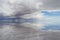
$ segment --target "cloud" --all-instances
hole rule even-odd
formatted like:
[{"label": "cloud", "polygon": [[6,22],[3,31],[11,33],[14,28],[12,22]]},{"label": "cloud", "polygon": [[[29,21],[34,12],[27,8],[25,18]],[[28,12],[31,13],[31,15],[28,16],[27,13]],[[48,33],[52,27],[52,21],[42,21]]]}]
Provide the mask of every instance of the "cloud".
[{"label": "cloud", "polygon": [[[44,13],[41,13],[41,10],[55,10],[56,9],[58,10],[60,9],[60,1],[59,0],[0,0],[0,13],[3,13],[3,15],[9,16],[8,15],[17,15],[17,16],[20,16],[21,18],[29,19],[30,18],[32,20],[36,22],[33,22],[33,23],[28,23],[28,22],[24,23],[22,25],[24,24],[24,26],[28,26],[28,25],[35,26],[38,28],[40,27],[40,28],[47,25],[55,25],[55,24],[58,25],[60,22],[59,21],[60,19],[59,19],[60,16],[59,17],[57,17],[56,16],[54,17],[53,15],[51,18],[50,16],[46,16]],[[50,11],[50,12],[52,12]],[[35,19],[37,19],[35,20]],[[48,13],[47,13],[48,14]],[[33,19],[34,19],[34,20]],[[27,25],[26,25],[27,24]]]},{"label": "cloud", "polygon": [[25,18],[42,18],[43,17],[43,13],[42,15],[40,11],[40,14],[38,10],[37,12],[36,12],[29,14],[27,14],[20,17]]},{"label": "cloud", "polygon": [[28,14],[41,10],[51,10],[54,9],[52,10],[56,9],[60,9],[60,0],[12,0],[14,1],[10,0],[0,0],[0,10],[3,14],[8,15],[21,15],[19,16],[23,15]]},{"label": "cloud", "polygon": [[[2,13],[6,15],[10,15],[19,14],[19,15],[30,14],[32,12],[36,11],[36,8],[33,7],[35,6],[33,6],[35,1],[33,0],[34,1],[30,0],[32,1],[24,0],[26,1],[22,0],[0,0],[0,9],[1,13]],[[28,6],[29,4],[30,6]],[[31,4],[32,4],[33,5],[31,5]]]},{"label": "cloud", "polygon": [[47,2],[45,2],[45,6],[48,7],[58,9],[60,8],[60,0],[47,0]]},{"label": "cloud", "polygon": [[43,4],[43,6],[41,6],[45,9],[60,9],[60,0],[42,0]]},{"label": "cloud", "polygon": [[1,4],[0,9],[0,10],[3,14],[8,15],[15,15],[13,14],[17,15],[21,15],[19,16],[23,15],[28,14],[35,12],[39,10],[50,10],[54,9],[52,10],[56,9],[60,9],[60,4],[59,0],[55,1],[57,0],[12,0],[14,1],[10,0],[0,0],[0,6]]},{"label": "cloud", "polygon": [[44,27],[42,26],[46,26],[44,24],[40,23],[21,23],[23,24],[19,24],[25,27],[29,27],[35,29],[40,29]]},{"label": "cloud", "polygon": [[30,19],[32,20],[32,24],[31,22],[28,22],[26,21],[27,22],[20,24],[27,27],[30,27],[36,29],[40,29],[47,25],[45,21],[47,21],[49,19],[45,17],[44,14],[43,15],[40,11],[36,11],[38,12],[35,12],[31,14],[27,14],[22,16],[22,18],[27,19],[25,20]]},{"label": "cloud", "polygon": [[[22,16],[22,18],[23,18],[27,20],[28,19],[32,20],[32,22],[27,21],[29,22],[25,21],[27,22],[23,23],[21,24],[27,27],[30,27],[38,29],[41,29],[46,26],[55,25],[59,25],[60,23],[60,18],[59,20],[60,16],[56,16],[52,15],[53,16],[48,16],[42,13],[41,12],[43,11],[39,11],[35,12],[31,14],[27,14]],[[57,10],[53,11],[49,11],[49,10],[46,12],[57,12],[55,11]],[[52,14],[54,13],[50,13]],[[58,13],[56,13],[56,14],[57,14]]]}]

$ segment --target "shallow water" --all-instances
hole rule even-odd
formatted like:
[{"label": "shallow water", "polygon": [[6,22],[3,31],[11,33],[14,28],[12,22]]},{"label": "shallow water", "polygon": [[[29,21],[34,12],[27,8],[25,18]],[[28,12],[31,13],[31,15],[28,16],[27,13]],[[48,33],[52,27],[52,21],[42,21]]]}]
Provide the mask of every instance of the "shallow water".
[{"label": "shallow water", "polygon": [[0,26],[0,40],[56,40],[54,39],[59,40],[60,40],[60,32],[45,31],[37,30],[36,30],[29,27],[25,27],[18,25],[13,26],[9,25],[3,25],[5,26]]}]

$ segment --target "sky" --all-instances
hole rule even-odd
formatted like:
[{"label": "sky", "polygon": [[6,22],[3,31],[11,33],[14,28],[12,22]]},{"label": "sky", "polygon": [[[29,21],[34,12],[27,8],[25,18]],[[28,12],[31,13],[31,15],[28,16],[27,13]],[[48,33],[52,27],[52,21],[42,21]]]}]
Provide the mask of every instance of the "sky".
[{"label": "sky", "polygon": [[[19,17],[24,18],[24,19],[27,19],[27,21],[23,23],[20,24],[27,27],[31,27],[35,29],[44,29],[44,28],[46,29],[45,27],[49,28],[48,27],[52,27],[52,28],[48,29],[51,30],[55,28],[58,26],[57,30],[60,27],[60,19],[59,18],[60,18],[60,0],[0,0],[0,14],[3,14],[4,16],[11,16],[12,14],[14,17],[15,15],[21,15]],[[56,26],[56,27],[52,27],[52,26]],[[29,19],[31,19],[29,20]],[[28,21],[28,22],[27,22]],[[30,25],[30,26],[29,25]],[[57,26],[56,25],[57,25]]]},{"label": "sky", "polygon": [[[59,29],[57,30],[60,30],[60,18],[59,20],[60,16],[59,14],[60,12],[59,10],[51,10],[47,11],[49,10],[45,11],[47,10],[41,10],[43,11],[39,11],[31,14],[27,14],[23,16],[23,18],[32,20],[32,24],[30,20],[30,23],[29,21],[22,24],[23,25],[29,27],[29,24],[31,28],[32,27],[36,29],[40,29],[49,30],[55,30]],[[56,29],[56,28],[57,28],[57,29]]]}]

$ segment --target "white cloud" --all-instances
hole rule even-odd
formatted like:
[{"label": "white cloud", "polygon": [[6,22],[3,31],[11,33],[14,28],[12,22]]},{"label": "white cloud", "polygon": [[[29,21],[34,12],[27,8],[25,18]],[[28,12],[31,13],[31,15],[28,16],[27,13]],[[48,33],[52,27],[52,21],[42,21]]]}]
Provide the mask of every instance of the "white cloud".
[{"label": "white cloud", "polygon": [[[32,18],[35,19],[33,18],[37,19],[32,21],[35,21],[31,23],[27,22],[23,23],[22,25],[29,27],[31,27],[39,29],[43,28],[44,26],[55,25],[59,25],[60,23],[60,18],[59,20],[60,16],[54,16],[50,17],[52,16],[47,16],[42,13],[40,12],[42,11],[38,11],[31,14],[28,14],[21,17],[27,19]],[[50,12],[50,11],[49,10],[49,12]],[[31,19],[31,20],[32,20],[33,19]]]},{"label": "white cloud", "polygon": [[[60,8],[60,4],[59,0],[55,1],[57,0],[0,0],[0,6],[1,4],[0,9],[5,15],[14,15],[16,12],[16,14],[19,13],[21,15],[25,14],[29,14],[38,10],[45,10],[50,9],[48,10],[53,9],[53,10],[56,9],[60,9],[59,6]],[[36,7],[39,6],[38,8]]]},{"label": "white cloud", "polygon": [[22,16],[22,18],[26,19],[33,18],[31,20],[35,18],[37,19],[32,21],[35,21],[31,23],[28,22],[22,23],[22,25],[27,27],[31,27],[35,29],[40,29],[47,25],[46,23],[49,19],[44,16],[45,15],[40,12],[41,11],[36,11],[38,12],[35,12],[31,14],[27,14]]},{"label": "white cloud", "polygon": [[38,10],[37,12],[36,12],[29,14],[27,14],[20,17],[24,18],[43,18],[44,17],[42,13],[40,11],[40,14]]},{"label": "white cloud", "polygon": [[[58,23],[59,24],[58,22],[59,22],[59,17],[58,18],[57,17],[55,18],[54,17],[52,18],[52,17],[48,17],[45,15],[41,13],[41,10],[44,10],[45,9],[45,10],[48,10],[48,9],[50,10],[51,9],[55,10],[55,7],[56,9],[60,9],[60,3],[59,0],[56,1],[56,0],[23,0],[23,1],[19,1],[19,0],[3,0],[3,1],[2,0],[0,4],[1,6],[0,6],[0,10],[4,15],[15,15],[15,12],[17,14],[19,13],[21,15],[22,14],[23,16],[21,16],[22,18],[28,19],[28,18],[36,18],[37,19],[36,22],[40,22],[40,23],[34,23],[34,24],[30,24],[29,22],[28,24],[26,23],[24,25],[26,25],[27,24],[27,27],[28,25],[33,25],[39,28],[39,27],[43,27],[43,26],[50,25],[50,24],[53,25],[53,24],[57,24]],[[37,4],[40,4],[40,6],[39,5],[40,9],[37,9]],[[48,11],[51,12],[51,11]],[[37,20],[40,20],[40,21]],[[9,4],[9,3],[11,3]],[[20,4],[22,4],[20,5]],[[26,14],[24,15],[24,14]],[[57,19],[56,18],[57,18]]]},{"label": "white cloud", "polygon": [[[1,4],[0,9],[3,13],[3,14],[7,15],[18,14],[19,13],[21,15],[25,14],[29,14],[29,13],[37,11],[36,6],[36,4],[37,0],[0,0],[0,6]],[[28,5],[29,5],[29,6],[28,7]]]},{"label": "white cloud", "polygon": [[46,24],[38,23],[21,23],[23,24],[19,24],[25,27],[29,27],[35,29],[40,29],[44,27],[45,25]]}]

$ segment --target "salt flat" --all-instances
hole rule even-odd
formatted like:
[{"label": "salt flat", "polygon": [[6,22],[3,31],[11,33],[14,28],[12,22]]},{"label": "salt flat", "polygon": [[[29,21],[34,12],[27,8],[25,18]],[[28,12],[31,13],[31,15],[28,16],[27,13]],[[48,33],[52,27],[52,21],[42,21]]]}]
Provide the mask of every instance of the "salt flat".
[{"label": "salt flat", "polygon": [[47,31],[36,30],[28,27],[18,26],[17,25],[15,26],[3,25],[5,26],[0,26],[0,40],[60,40],[60,32],[52,32],[50,31],[51,32]]}]

